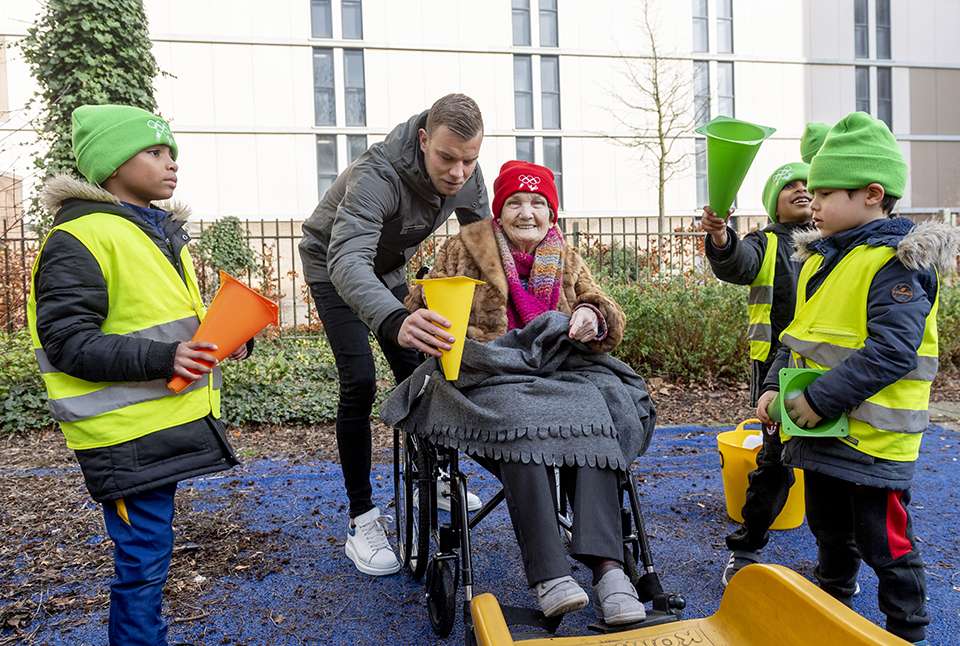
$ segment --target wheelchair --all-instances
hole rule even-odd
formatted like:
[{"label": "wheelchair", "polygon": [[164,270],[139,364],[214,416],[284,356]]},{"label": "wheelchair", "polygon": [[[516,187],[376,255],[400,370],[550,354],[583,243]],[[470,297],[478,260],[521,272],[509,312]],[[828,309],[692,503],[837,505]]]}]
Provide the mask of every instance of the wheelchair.
[{"label": "wheelchair", "polygon": [[[467,476],[460,470],[458,450],[438,446],[398,426],[394,426],[394,487],[397,522],[397,553],[402,565],[415,580],[425,579],[427,613],[433,630],[440,638],[451,634],[457,615],[457,587],[460,582],[464,590],[462,607],[465,629],[465,644],[476,644],[470,607],[473,598],[474,572],[469,532],[506,498],[502,488],[476,511],[470,514],[467,507]],[[654,566],[632,473],[620,471],[621,513],[624,547],[624,570],[636,588],[641,602],[652,602],[652,608],[641,622],[619,626],[610,626],[601,622],[590,623],[590,629],[600,633],[615,632],[679,621],[686,603],[683,595],[664,592]],[[547,618],[537,609],[503,606],[502,611],[508,625],[524,627],[512,634],[521,639],[555,633],[563,616]],[[438,478],[442,478],[449,486],[451,514],[448,521],[440,522],[436,503]],[[557,488],[558,530],[566,533],[568,539],[573,524],[566,512],[566,494],[558,484]]]}]

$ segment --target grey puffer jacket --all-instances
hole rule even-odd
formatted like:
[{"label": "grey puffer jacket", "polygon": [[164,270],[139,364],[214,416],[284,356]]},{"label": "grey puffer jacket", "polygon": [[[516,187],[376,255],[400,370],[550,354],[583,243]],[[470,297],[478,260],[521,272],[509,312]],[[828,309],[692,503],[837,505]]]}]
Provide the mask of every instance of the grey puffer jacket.
[{"label": "grey puffer jacket", "polygon": [[[101,326],[110,308],[109,293],[100,265],[88,249],[70,233],[55,230],[44,243],[33,284],[37,302],[37,333],[49,360],[59,371],[87,381],[143,381],[172,378],[176,344],[101,332]],[[167,428],[113,446],[75,451],[90,495],[98,502],[120,498],[192,477],[230,468],[239,463],[228,443],[222,422],[211,415],[184,424]],[[154,242],[184,279],[179,253],[191,238],[183,227],[190,211],[176,206],[161,222],[164,237],[107,191],[63,175],[47,181],[42,197],[45,208],[56,212],[54,223],[59,224],[93,213],[107,213],[134,223]]]},{"label": "grey puffer jacket", "polygon": [[445,197],[436,191],[425,169],[418,131],[426,125],[427,110],[395,128],[384,141],[373,145],[337,178],[303,226],[303,237],[299,245],[307,284],[331,282],[345,301],[371,330],[379,332],[384,321],[399,312],[409,315],[403,305],[389,291],[405,282],[405,265],[421,243],[455,212],[462,225],[490,216],[489,200],[479,164],[458,194]]}]

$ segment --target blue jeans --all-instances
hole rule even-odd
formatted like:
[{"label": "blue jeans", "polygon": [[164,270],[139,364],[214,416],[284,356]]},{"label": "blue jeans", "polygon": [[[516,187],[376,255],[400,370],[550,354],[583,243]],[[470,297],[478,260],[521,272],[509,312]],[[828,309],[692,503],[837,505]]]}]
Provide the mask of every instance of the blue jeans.
[{"label": "blue jeans", "polygon": [[105,501],[102,506],[108,533],[114,543],[114,561],[115,573],[111,585],[109,620],[109,645],[114,646],[162,646],[167,644],[167,623],[161,618],[162,592],[169,569],[174,540],[172,524],[174,512],[174,498],[177,487],[176,483],[114,501]]}]

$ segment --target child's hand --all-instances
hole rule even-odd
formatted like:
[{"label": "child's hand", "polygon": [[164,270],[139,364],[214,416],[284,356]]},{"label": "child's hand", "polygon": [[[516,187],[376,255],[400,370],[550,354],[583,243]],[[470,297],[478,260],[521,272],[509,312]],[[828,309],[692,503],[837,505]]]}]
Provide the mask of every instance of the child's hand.
[{"label": "child's hand", "polygon": [[784,408],[791,420],[801,428],[813,428],[820,422],[822,418],[814,412],[808,403],[803,393],[793,399],[789,399],[784,402]]},{"label": "child's hand", "polygon": [[770,403],[775,399],[778,394],[778,391],[768,390],[761,395],[758,401],[757,416],[764,424],[772,424],[775,422],[768,416],[767,409]]},{"label": "child's hand", "polygon": [[228,356],[229,359],[237,361],[245,359],[247,356],[247,343],[244,343]]},{"label": "child's hand", "polygon": [[[711,235],[714,245],[718,248],[722,248],[726,247],[728,243],[727,222],[721,218],[708,206],[704,206],[701,221],[701,225],[705,232]],[[731,208],[728,213],[728,217],[733,214],[735,209]]]},{"label": "child's hand", "polygon": [[214,356],[202,351],[207,350],[213,351],[217,350],[217,345],[206,342],[192,342],[178,344],[175,356],[174,374],[192,381],[198,380],[205,374],[211,373],[218,362]]}]

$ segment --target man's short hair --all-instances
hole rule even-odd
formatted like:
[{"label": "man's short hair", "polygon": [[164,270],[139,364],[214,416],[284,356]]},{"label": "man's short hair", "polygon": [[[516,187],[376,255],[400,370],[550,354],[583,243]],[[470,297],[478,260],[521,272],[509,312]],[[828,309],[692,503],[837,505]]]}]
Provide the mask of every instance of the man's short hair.
[{"label": "man's short hair", "polygon": [[468,141],[484,131],[482,117],[479,107],[473,99],[463,94],[453,93],[440,98],[433,105],[429,111],[425,127],[428,136],[432,136],[438,127],[445,126],[464,141]]}]

